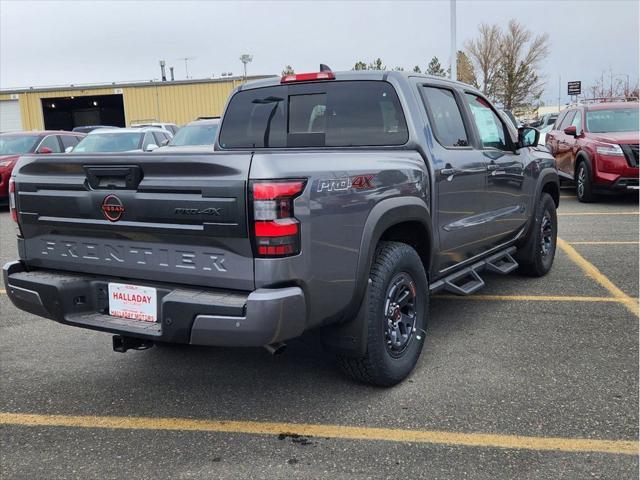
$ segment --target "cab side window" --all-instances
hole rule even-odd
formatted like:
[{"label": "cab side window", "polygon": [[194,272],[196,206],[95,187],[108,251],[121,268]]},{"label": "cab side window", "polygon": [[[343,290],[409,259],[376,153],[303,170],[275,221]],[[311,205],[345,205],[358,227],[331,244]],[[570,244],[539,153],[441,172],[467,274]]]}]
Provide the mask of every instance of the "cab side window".
[{"label": "cab side window", "polygon": [[63,144],[63,146],[65,150],[69,147],[75,147],[79,141],[79,137],[72,135],[64,135],[60,137]]},{"label": "cab side window", "polygon": [[572,110],[573,111],[569,111],[563,119],[558,129],[563,130],[572,124],[576,111]]},{"label": "cab side window", "polygon": [[42,142],[38,148],[38,150],[42,149],[44,147],[51,149],[52,153],[61,153],[61,150],[59,142],[57,136],[53,135],[48,135]]},{"label": "cab side window", "polygon": [[560,128],[560,126],[564,120],[564,118],[568,112],[564,111],[562,112],[561,112],[556,120],[553,125],[552,130],[559,130]]},{"label": "cab side window", "polygon": [[501,150],[511,150],[510,140],[507,137],[507,132],[504,124],[486,100],[473,94],[465,94],[477,128],[479,133],[483,148],[493,148]]},{"label": "cab side window", "polygon": [[579,134],[582,130],[582,115],[580,111],[576,111],[576,113],[571,124],[572,125],[576,127],[576,132]]},{"label": "cab side window", "polygon": [[423,87],[422,92],[430,119],[434,129],[434,134],[438,142],[445,147],[465,147],[469,146],[467,133],[465,127],[459,107],[452,91],[447,89],[434,87]]},{"label": "cab side window", "polygon": [[165,133],[161,132],[154,132],[155,140],[155,144],[159,146],[163,146],[164,142],[168,139],[168,137]]},{"label": "cab side window", "polygon": [[149,145],[154,144],[155,146],[156,142],[156,141],[153,136],[152,132],[147,132],[145,135],[143,145],[142,147],[144,151],[145,150],[147,149]]}]

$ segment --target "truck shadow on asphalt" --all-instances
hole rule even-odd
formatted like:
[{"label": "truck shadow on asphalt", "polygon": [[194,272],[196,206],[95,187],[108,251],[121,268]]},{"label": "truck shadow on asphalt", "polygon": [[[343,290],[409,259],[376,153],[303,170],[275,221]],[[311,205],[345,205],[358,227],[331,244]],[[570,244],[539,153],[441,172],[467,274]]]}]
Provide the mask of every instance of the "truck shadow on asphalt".
[{"label": "truck shadow on asphalt", "polygon": [[[609,194],[605,193],[598,196],[594,202],[581,204],[587,208],[591,205],[595,206],[600,205],[622,205],[629,204],[627,205],[638,204],[640,198],[638,192],[628,192],[630,193],[618,194]],[[560,193],[561,197],[560,202],[560,206],[569,202],[579,204],[576,195],[575,189],[570,187],[562,187]]]}]

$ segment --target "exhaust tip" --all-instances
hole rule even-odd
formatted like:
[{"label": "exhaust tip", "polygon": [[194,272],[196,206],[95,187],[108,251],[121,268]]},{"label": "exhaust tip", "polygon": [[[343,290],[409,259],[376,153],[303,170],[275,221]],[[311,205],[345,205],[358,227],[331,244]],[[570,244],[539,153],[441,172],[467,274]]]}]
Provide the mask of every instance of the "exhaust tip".
[{"label": "exhaust tip", "polygon": [[264,347],[270,354],[275,356],[278,355],[282,354],[286,348],[286,344],[282,342],[277,342],[279,343],[269,344],[264,346]]}]

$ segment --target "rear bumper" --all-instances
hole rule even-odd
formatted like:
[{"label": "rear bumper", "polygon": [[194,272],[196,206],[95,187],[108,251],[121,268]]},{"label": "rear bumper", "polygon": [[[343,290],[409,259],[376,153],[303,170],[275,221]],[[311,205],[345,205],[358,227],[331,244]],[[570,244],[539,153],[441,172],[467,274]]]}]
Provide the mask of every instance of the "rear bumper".
[{"label": "rear bumper", "polygon": [[151,323],[108,316],[108,281],[123,281],[105,277],[46,270],[27,270],[22,262],[9,262],[3,268],[4,283],[9,298],[20,309],[65,324],[155,341],[216,346],[261,346],[297,337],[303,333],[306,323],[306,308],[304,294],[300,287],[292,287],[273,289],[259,289],[252,292],[186,288],[148,282],[131,282],[156,288],[158,297],[158,322]]}]

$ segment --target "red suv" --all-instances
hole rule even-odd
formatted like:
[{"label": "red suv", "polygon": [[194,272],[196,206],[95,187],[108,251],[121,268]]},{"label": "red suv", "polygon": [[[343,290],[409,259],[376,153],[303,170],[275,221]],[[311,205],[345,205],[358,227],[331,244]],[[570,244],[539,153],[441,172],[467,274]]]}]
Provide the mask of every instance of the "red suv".
[{"label": "red suv", "polygon": [[65,151],[69,147],[73,147],[86,135],[79,133],[60,131],[28,131],[24,132],[18,132],[4,133],[0,134],[0,202],[6,202],[8,198],[8,183],[13,168],[20,155],[33,153],[37,154],[54,153],[60,153]]},{"label": "red suv", "polygon": [[563,111],[546,137],[546,144],[555,158],[560,179],[575,182],[578,200],[582,202],[594,201],[597,193],[609,191],[620,192],[639,189],[638,177],[639,173],[638,163],[640,136],[638,102],[623,102],[621,103],[603,103],[579,105]]}]

